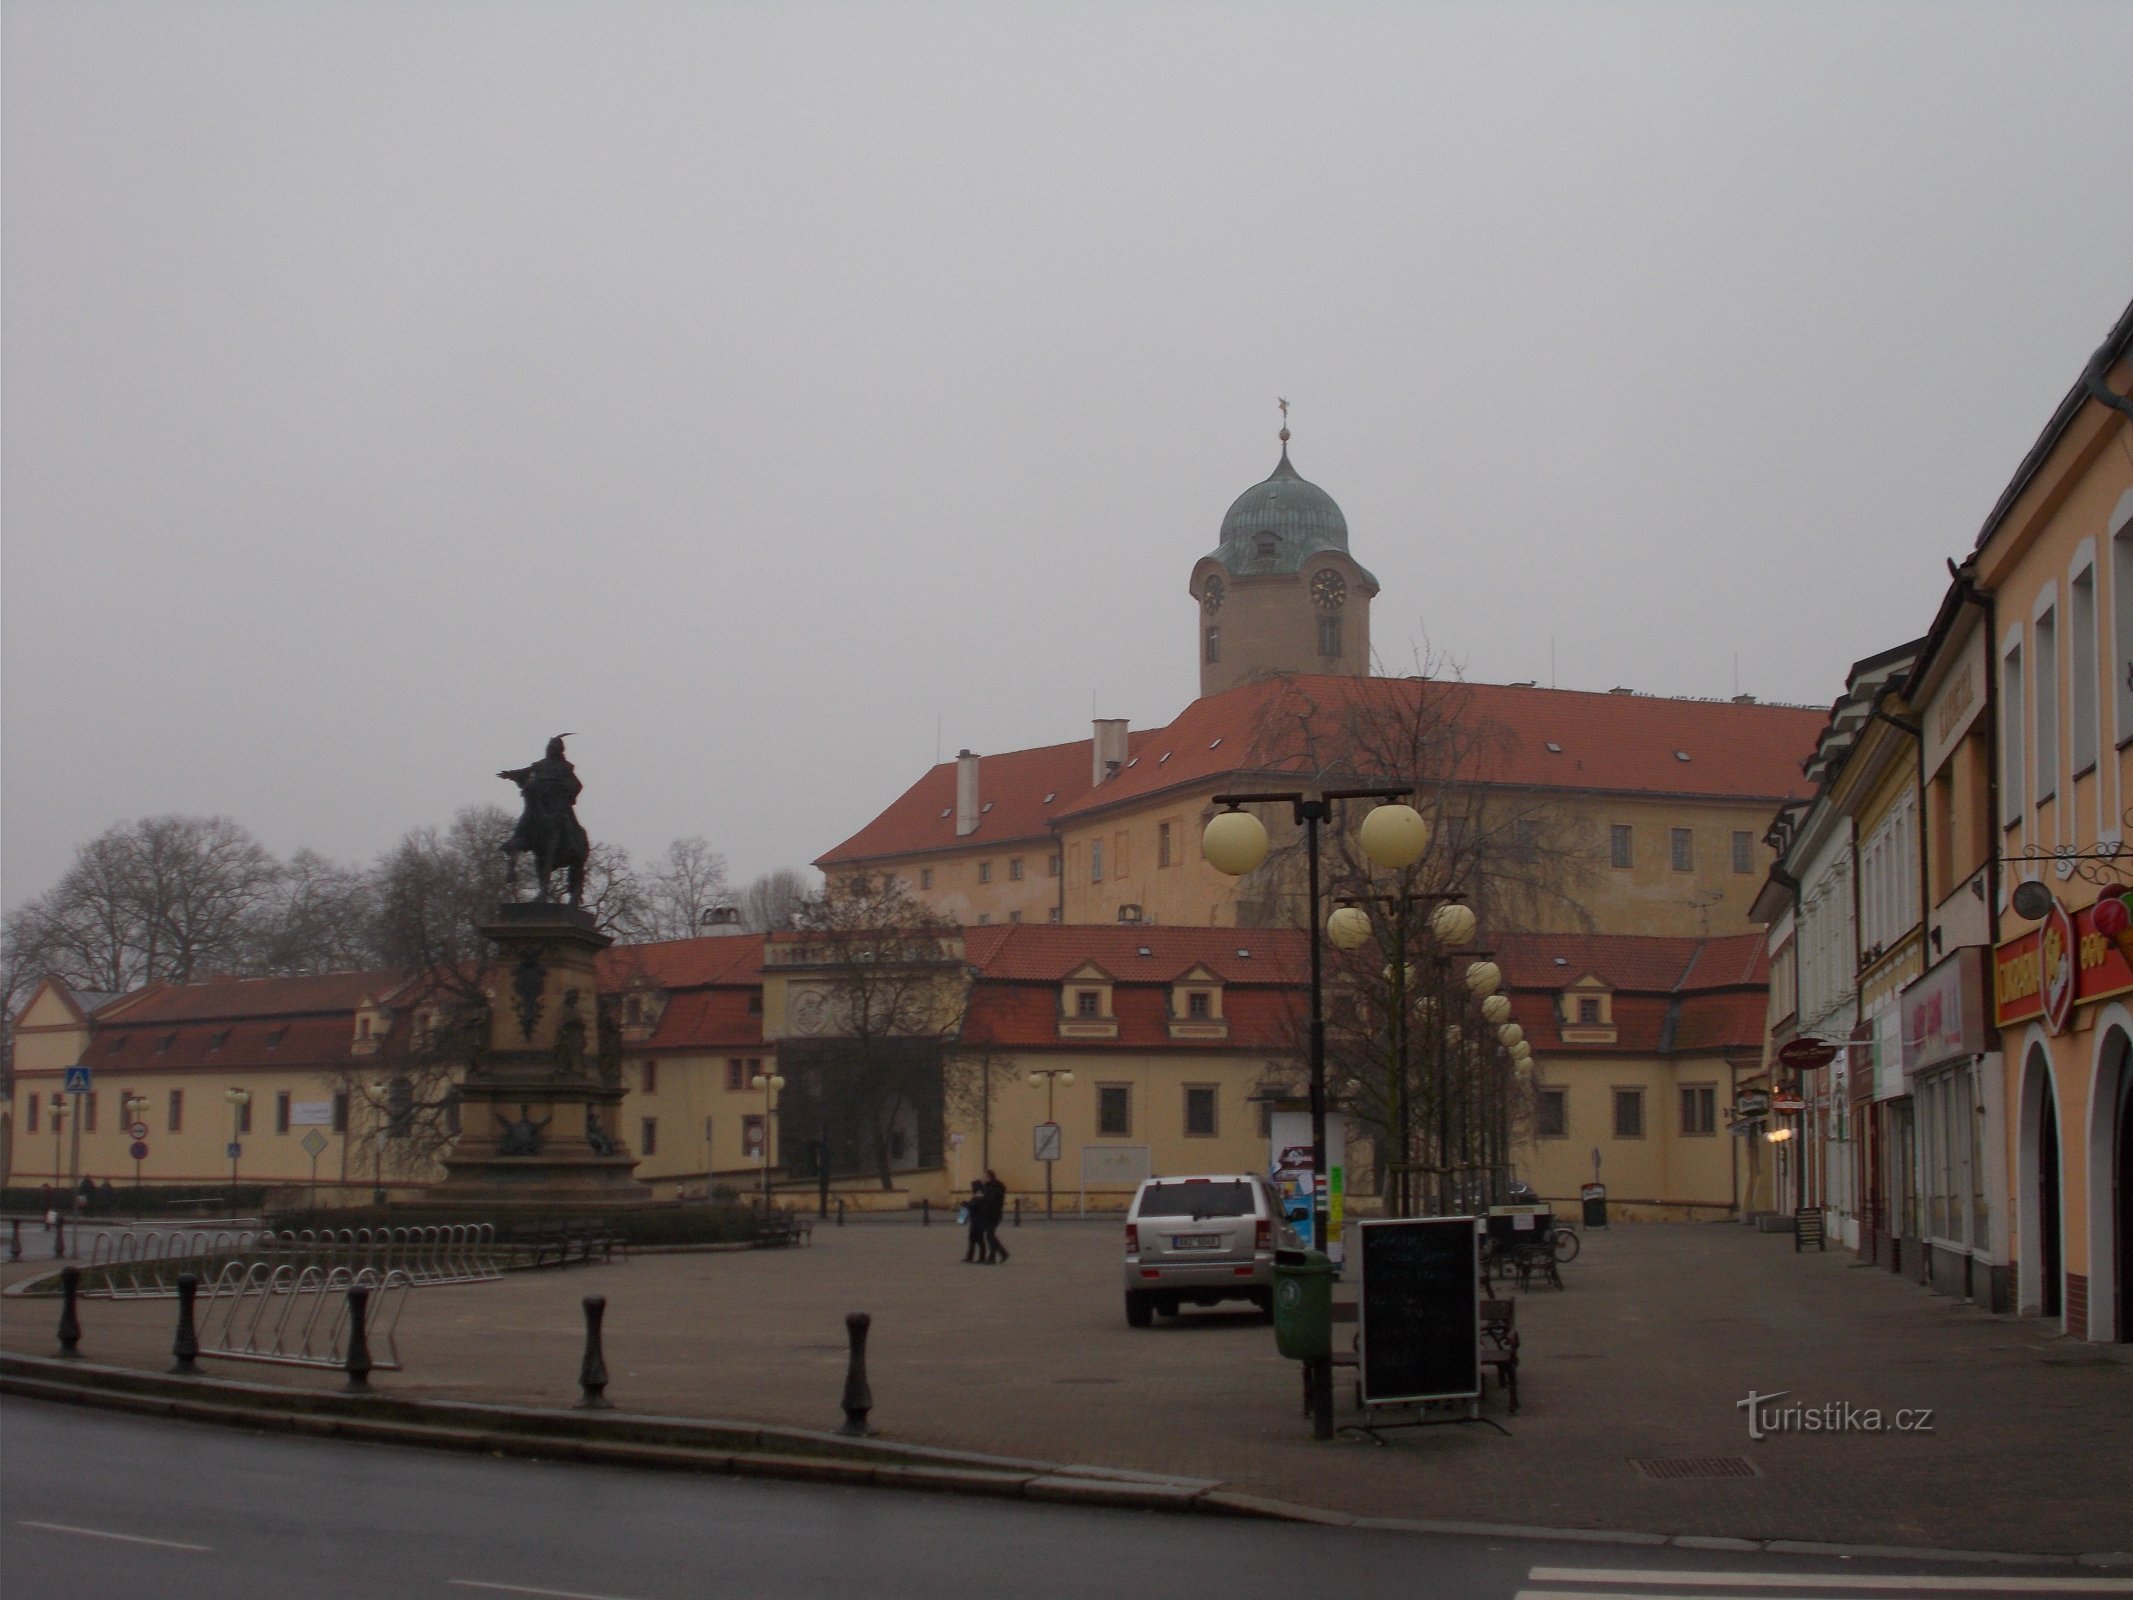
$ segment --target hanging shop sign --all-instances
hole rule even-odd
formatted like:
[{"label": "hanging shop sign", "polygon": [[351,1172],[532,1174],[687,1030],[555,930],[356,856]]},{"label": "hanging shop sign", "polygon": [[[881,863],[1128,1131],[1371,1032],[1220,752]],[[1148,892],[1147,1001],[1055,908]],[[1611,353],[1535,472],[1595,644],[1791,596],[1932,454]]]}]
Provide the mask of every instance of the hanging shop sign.
[{"label": "hanging shop sign", "polygon": [[1996,1024],[2002,1027],[2039,1019],[2055,1034],[2063,1031],[2077,1007],[2133,989],[2133,966],[2112,937],[2096,930],[2093,906],[2070,914],[2057,899],[2039,926],[1999,945],[1994,952],[1994,999]]},{"label": "hanging shop sign", "polygon": [[1900,1002],[1902,1029],[1901,1051],[1902,1071],[1908,1076],[1954,1059],[1981,1054],[1985,1050],[1984,951],[1982,946],[1959,947],[1904,990]]}]

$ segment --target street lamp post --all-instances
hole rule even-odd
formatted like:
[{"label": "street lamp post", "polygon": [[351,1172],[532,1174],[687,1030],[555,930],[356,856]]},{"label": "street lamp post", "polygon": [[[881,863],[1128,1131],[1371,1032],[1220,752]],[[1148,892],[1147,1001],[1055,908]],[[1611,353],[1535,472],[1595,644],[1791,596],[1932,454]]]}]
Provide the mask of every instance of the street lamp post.
[{"label": "street lamp post", "polygon": [[751,1078],[752,1086],[763,1091],[765,1107],[761,1153],[763,1202],[765,1217],[769,1215],[771,1204],[771,1159],[773,1118],[775,1114],[774,1094],[785,1086],[786,1081],[783,1075],[757,1073]]},{"label": "street lamp post", "polygon": [[225,1099],[232,1105],[232,1138],[230,1144],[231,1173],[233,1189],[237,1183],[241,1143],[242,1126],[251,1097],[250,1091],[237,1087],[225,1090]]},{"label": "street lamp post", "polygon": [[[1074,1073],[1067,1068],[1042,1068],[1029,1070],[1028,1081],[1033,1086],[1042,1082],[1046,1088],[1047,1104],[1046,1124],[1056,1128],[1055,1104],[1054,1098],[1056,1086],[1062,1084],[1072,1085]],[[1057,1153],[1044,1158],[1046,1174],[1046,1221],[1053,1219],[1054,1195],[1053,1176]]]},{"label": "street lamp post", "polygon": [[[1310,1006],[1309,1098],[1313,1156],[1312,1210],[1314,1246],[1324,1251],[1329,1245],[1323,956],[1319,934],[1319,825],[1330,816],[1332,801],[1360,798],[1402,803],[1413,793],[1411,786],[1323,790],[1315,798],[1300,791],[1218,794],[1212,800],[1229,809],[1210,820],[1202,836],[1203,855],[1210,865],[1229,876],[1240,877],[1258,867],[1268,855],[1269,841],[1263,822],[1240,807],[1255,803],[1289,803],[1295,823],[1305,828],[1307,857]],[[1365,819],[1358,838],[1367,857],[1379,865],[1398,869],[1419,860],[1427,844],[1427,824],[1410,805],[1381,804]],[[1315,1438],[1332,1438],[1332,1388],[1330,1359],[1308,1362]]]},{"label": "street lamp post", "polygon": [[67,1107],[55,1096],[52,1111],[52,1127],[54,1139],[54,1175],[55,1185],[59,1184],[64,1175],[62,1171],[62,1131],[67,1115]]},{"label": "street lamp post", "polygon": [[[142,1122],[151,1102],[144,1096],[133,1095],[125,1098],[123,1104],[129,1126],[129,1138],[131,1138],[131,1126]],[[136,1171],[136,1187],[137,1195],[142,1185],[142,1161],[137,1155],[134,1159]],[[141,1141],[131,1140],[136,1147]]]},{"label": "street lamp post", "polygon": [[373,1205],[381,1206],[385,1203],[385,1189],[382,1182],[382,1155],[387,1129],[386,1107],[389,1096],[389,1087],[384,1080],[374,1080],[363,1086],[364,1097],[372,1109],[374,1157]]}]

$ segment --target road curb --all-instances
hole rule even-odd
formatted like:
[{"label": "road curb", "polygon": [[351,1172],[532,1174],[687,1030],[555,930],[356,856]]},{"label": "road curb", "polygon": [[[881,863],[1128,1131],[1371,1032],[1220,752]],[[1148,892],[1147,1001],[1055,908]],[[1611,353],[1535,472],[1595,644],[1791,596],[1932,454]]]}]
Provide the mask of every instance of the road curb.
[{"label": "road curb", "polygon": [[1428,1519],[1365,1517],[1237,1490],[1217,1481],[1135,1472],[1128,1469],[1038,1462],[887,1440],[863,1440],[766,1424],[662,1417],[621,1411],[589,1412],[280,1388],[217,1378],[189,1378],[13,1353],[0,1354],[0,1394],[262,1431],[505,1456],[792,1481],[940,1492],[1106,1508],[1254,1518],[1373,1532],[1759,1554],[2105,1569],[2133,1567],[2133,1551],[2064,1554],[1963,1550]]}]

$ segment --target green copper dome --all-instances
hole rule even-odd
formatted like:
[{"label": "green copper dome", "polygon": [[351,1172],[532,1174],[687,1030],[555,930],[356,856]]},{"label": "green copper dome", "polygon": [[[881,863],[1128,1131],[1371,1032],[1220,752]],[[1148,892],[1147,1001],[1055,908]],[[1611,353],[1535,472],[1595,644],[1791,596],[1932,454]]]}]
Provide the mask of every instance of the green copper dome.
[{"label": "green copper dome", "polygon": [[1348,529],[1342,510],[1327,492],[1299,476],[1291,465],[1284,442],[1279,463],[1267,479],[1242,493],[1233,503],[1222,521],[1219,544],[1212,556],[1236,574],[1297,573],[1312,554],[1330,550],[1348,554]]}]

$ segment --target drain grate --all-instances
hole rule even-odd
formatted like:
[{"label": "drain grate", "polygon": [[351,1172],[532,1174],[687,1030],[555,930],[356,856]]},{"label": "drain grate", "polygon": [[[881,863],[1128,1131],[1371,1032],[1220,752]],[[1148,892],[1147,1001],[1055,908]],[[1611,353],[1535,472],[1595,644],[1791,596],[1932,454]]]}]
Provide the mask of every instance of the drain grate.
[{"label": "drain grate", "polygon": [[1739,1456],[1713,1456],[1684,1458],[1633,1458],[1632,1464],[1646,1479],[1669,1480],[1755,1477],[1760,1475],[1757,1468],[1746,1458]]}]

